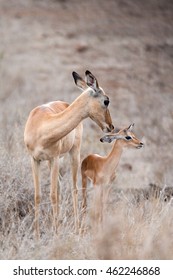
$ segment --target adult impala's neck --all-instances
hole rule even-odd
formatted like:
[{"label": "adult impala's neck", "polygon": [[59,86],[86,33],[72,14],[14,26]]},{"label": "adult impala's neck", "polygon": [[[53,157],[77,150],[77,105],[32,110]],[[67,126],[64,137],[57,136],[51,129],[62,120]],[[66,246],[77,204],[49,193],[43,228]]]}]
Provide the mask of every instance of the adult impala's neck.
[{"label": "adult impala's neck", "polygon": [[111,169],[115,169],[117,166],[120,160],[123,150],[123,148],[118,140],[117,139],[113,146],[111,151],[106,158],[105,158],[109,165],[110,170]]},{"label": "adult impala's neck", "polygon": [[48,138],[50,133],[51,140],[53,138],[57,141],[65,136],[69,133],[84,119],[88,117],[88,108],[87,103],[89,96],[87,92],[84,92],[69,106],[63,111],[57,114],[52,114],[50,118],[48,119],[46,124],[44,124],[45,131],[44,135],[48,134],[47,135],[47,139]]}]

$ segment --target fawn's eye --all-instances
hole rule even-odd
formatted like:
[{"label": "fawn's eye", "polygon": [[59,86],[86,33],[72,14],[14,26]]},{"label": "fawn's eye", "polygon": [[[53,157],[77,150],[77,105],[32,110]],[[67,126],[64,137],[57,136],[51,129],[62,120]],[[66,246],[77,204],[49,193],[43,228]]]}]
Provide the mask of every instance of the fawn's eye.
[{"label": "fawn's eye", "polygon": [[133,138],[130,136],[126,136],[125,139],[129,141],[130,140]]},{"label": "fawn's eye", "polygon": [[108,100],[104,100],[104,105],[107,107],[109,104],[109,100],[107,99]]}]

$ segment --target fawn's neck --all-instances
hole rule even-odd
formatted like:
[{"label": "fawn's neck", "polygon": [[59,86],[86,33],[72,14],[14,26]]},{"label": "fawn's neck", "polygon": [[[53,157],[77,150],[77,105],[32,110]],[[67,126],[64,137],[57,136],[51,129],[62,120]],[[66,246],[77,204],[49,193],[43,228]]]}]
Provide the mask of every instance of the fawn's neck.
[{"label": "fawn's neck", "polygon": [[109,164],[109,168],[110,170],[114,170],[116,169],[118,165],[123,151],[123,147],[118,143],[120,141],[116,141],[113,146],[112,150],[111,151],[106,158],[105,158],[108,164]]}]

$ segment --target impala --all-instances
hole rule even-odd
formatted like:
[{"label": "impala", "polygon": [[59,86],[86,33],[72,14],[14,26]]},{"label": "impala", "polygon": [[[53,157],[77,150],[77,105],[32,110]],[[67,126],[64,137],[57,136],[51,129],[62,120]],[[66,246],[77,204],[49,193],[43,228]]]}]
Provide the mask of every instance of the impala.
[{"label": "impala", "polygon": [[[106,202],[109,192],[110,188],[108,187],[112,182],[115,178],[115,172],[117,168],[119,162],[124,148],[135,148],[140,149],[144,144],[138,139],[136,137],[132,131],[134,124],[132,124],[128,127],[120,130],[117,133],[113,132],[111,134],[103,136],[100,140],[102,142],[106,142],[110,143],[115,140],[116,140],[112,148],[112,149],[108,155],[103,157],[99,155],[95,154],[88,155],[82,162],[81,166],[82,184],[83,200],[82,207],[85,214],[87,203],[86,191],[88,178],[92,181],[93,185],[95,188],[95,207],[98,202],[100,209],[99,211],[103,211],[103,203],[101,202],[102,198]],[[98,214],[102,216],[102,212]]]},{"label": "impala", "polygon": [[80,160],[80,150],[82,134],[82,126],[81,121],[88,117],[95,121],[102,130],[109,133],[113,128],[111,117],[108,109],[109,99],[105,94],[102,88],[98,86],[98,81],[91,72],[87,70],[85,73],[86,78],[86,82],[75,72],[72,73],[75,83],[83,92],[71,105],[61,101],[56,101],[41,105],[33,109],[30,113],[25,127],[24,136],[24,141],[31,158],[32,169],[35,189],[35,226],[36,236],[39,237],[39,207],[41,195],[40,194],[40,163],[45,160],[49,162],[51,182],[50,196],[53,210],[53,225],[56,230],[58,224],[57,219],[59,211],[59,188],[58,184],[59,166],[59,158],[68,152],[70,154],[72,170],[73,184],[73,189],[72,193],[73,197],[73,204],[75,220],[75,228],[78,228],[77,185],[77,173]]}]

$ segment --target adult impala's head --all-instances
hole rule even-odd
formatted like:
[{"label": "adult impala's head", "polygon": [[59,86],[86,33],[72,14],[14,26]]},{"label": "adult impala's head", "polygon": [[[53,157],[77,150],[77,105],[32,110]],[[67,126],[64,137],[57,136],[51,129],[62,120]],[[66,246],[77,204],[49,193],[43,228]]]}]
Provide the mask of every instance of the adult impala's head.
[{"label": "adult impala's head", "polygon": [[85,72],[86,80],[85,82],[76,72],[73,72],[72,74],[75,82],[78,87],[83,90],[86,95],[86,108],[85,108],[87,112],[89,117],[95,122],[96,122],[99,127],[105,132],[111,132],[114,128],[108,107],[109,103],[109,97],[107,96],[106,95],[101,87],[99,87],[98,82],[94,75],[89,71],[88,70]]},{"label": "adult impala's head", "polygon": [[132,131],[134,124],[131,124],[129,127],[122,129],[117,132],[114,132],[108,135],[103,136],[100,140],[102,142],[106,142],[110,143],[115,140],[117,140],[121,142],[121,146],[126,147],[138,148],[138,149],[143,147],[144,144],[138,139]]}]

